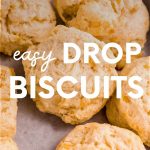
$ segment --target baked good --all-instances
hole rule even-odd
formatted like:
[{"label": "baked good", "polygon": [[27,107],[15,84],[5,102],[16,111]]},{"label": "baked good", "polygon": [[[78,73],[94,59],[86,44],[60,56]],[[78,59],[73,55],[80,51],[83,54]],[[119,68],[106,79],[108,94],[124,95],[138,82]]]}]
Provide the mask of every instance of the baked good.
[{"label": "baked good", "polygon": [[[120,69],[124,67],[125,63],[125,44],[128,42],[137,42],[141,44],[141,46],[143,46],[146,40],[146,34],[149,28],[149,15],[147,10],[145,6],[142,1],[143,0],[115,0],[117,1],[111,0],[65,0],[59,1],[61,0],[55,0],[55,5],[60,16],[63,20],[68,26],[72,26],[84,31],[91,33],[93,35],[106,43],[111,42],[115,42],[121,45],[124,50],[124,56],[122,60],[117,64],[117,68]],[[115,55],[117,54],[115,50],[113,50]]]},{"label": "baked good", "polygon": [[110,122],[115,125],[122,127],[131,129],[140,136],[143,142],[148,146],[150,146],[150,57],[144,57],[142,58],[137,60],[132,63],[127,65],[123,70],[120,75],[131,77],[132,76],[140,76],[142,79],[142,81],[136,83],[139,85],[143,88],[144,92],[144,94],[141,98],[137,99],[134,99],[128,96],[128,92],[132,91],[133,93],[137,92],[135,91],[129,87],[128,82],[123,82],[122,87],[122,98],[118,100],[115,95],[112,98],[108,103],[107,106],[107,117]]},{"label": "baked good", "polygon": [[0,41],[0,52],[1,52],[8,55],[12,55],[14,51],[18,50],[21,51],[27,50],[27,48],[33,44],[36,44],[41,42],[48,38],[53,27],[55,26],[56,22],[55,14],[52,8],[49,0],[20,0],[2,0],[1,5],[1,17],[0,21],[1,25],[0,36],[1,34]]},{"label": "baked good", "polygon": [[135,134],[133,132],[126,129],[121,128],[109,125],[109,124],[89,123],[88,124],[82,125],[80,125],[76,127],[63,139],[57,147],[56,150],[145,150],[144,146],[140,138]]},{"label": "baked good", "polygon": [[10,95],[9,86],[10,79],[9,77],[14,75],[14,70],[7,67],[0,65],[0,137],[11,137],[15,134],[16,130],[16,124],[17,106],[17,100],[15,99],[10,99]]},{"label": "baked good", "polygon": [[[106,75],[110,76],[113,75],[118,75],[115,69],[115,65],[111,65],[105,62],[104,61],[100,53],[97,55],[100,61],[100,64],[95,64],[91,59],[89,64],[83,64],[83,47],[85,42],[92,42],[97,44],[101,49],[105,43],[99,41],[91,35],[87,33],[81,31],[74,28],[68,28],[64,26],[57,26],[52,32],[51,36],[47,41],[40,44],[36,46],[29,48],[29,51],[31,51],[31,55],[35,52],[41,52],[45,51],[47,55],[52,50],[52,56],[57,59],[51,62],[50,62],[48,67],[45,72],[41,72],[41,67],[44,61],[38,60],[35,67],[31,67],[29,60],[23,61],[25,73],[26,78],[28,87],[30,86],[30,76],[35,75],[37,80],[36,83],[36,97],[34,100],[38,108],[43,112],[47,112],[59,116],[64,122],[73,124],[77,124],[85,121],[89,119],[99,111],[103,108],[107,100],[103,98],[103,77]],[[81,51],[81,55],[80,60],[73,64],[64,64],[63,60],[64,42],[71,42],[75,43],[80,47]],[[101,91],[98,97],[94,99],[87,99],[82,96],[80,90],[81,86],[80,84],[80,78],[82,75],[86,75],[87,81],[88,93],[93,92],[94,88],[94,76],[99,75],[101,78]],[[67,99],[63,98],[57,93],[56,86],[57,82],[60,78],[68,75],[73,77],[79,81],[78,83],[74,85],[69,82],[65,82],[63,85],[63,89],[66,93],[71,92],[74,90],[78,91],[78,95],[71,99]],[[53,81],[47,84],[50,85],[54,88],[55,95],[50,99],[45,99],[41,98],[38,93],[44,90],[39,86],[39,79],[43,76],[51,76],[53,79]],[[115,83],[110,81],[110,87],[109,91],[111,95],[115,89]],[[74,51],[70,51],[69,54],[70,57],[74,57],[75,55]],[[110,50],[108,54],[110,57],[114,57],[112,52]]]},{"label": "baked good", "polygon": [[0,136],[0,149],[3,150],[18,150],[16,143],[11,139],[1,138]]}]

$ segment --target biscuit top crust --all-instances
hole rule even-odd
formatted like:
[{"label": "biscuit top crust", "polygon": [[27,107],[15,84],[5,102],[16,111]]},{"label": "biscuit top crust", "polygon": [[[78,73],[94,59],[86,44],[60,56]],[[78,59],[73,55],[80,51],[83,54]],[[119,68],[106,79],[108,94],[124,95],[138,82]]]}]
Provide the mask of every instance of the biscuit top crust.
[{"label": "biscuit top crust", "polygon": [[15,134],[16,130],[16,125],[17,107],[17,100],[15,99],[10,99],[10,76],[13,76],[14,74],[14,70],[10,68],[0,65],[0,137],[11,137]]},{"label": "biscuit top crust", "polygon": [[125,75],[129,77],[136,76],[138,76],[142,78],[142,81],[138,83],[137,84],[143,88],[144,93],[142,97],[138,99],[134,99],[129,97],[128,94],[130,91],[134,93],[136,92],[131,88],[127,82],[124,82],[122,86],[123,92],[123,96],[122,100],[128,104],[128,105],[133,104],[137,105],[142,111],[144,111],[143,115],[145,114],[148,118],[146,120],[148,119],[149,121],[149,126],[150,124],[150,56],[148,57],[144,57],[136,60],[131,64],[126,65],[124,69],[122,70],[121,75],[123,76]]},{"label": "biscuit top crust", "polygon": [[53,27],[55,26],[56,22],[55,14],[53,10],[49,0],[2,0],[1,7],[1,45],[0,50],[1,52],[5,52],[9,55],[11,55],[12,51],[18,50],[27,50],[28,46],[41,42],[47,39]]},{"label": "biscuit top crust", "polygon": [[18,150],[16,143],[11,139],[1,138],[0,136],[0,149],[3,150]]},{"label": "biscuit top crust", "polygon": [[145,149],[142,142],[138,136],[132,132],[128,130],[121,128],[113,126],[107,124],[89,123],[87,124],[78,126],[69,133],[67,137],[65,137],[56,149],[59,150],[101,150],[99,149],[106,150],[145,150]]},{"label": "biscuit top crust", "polygon": [[146,34],[149,28],[149,15],[147,10],[145,6],[142,1],[143,0],[62,0],[64,1],[55,0],[55,5],[57,9],[59,14],[65,23],[69,25],[69,26],[73,26],[82,30],[90,33],[101,40],[105,42],[115,42],[119,43],[124,47],[126,42],[129,42],[134,41],[138,42],[143,46],[144,43],[146,39]]},{"label": "biscuit top crust", "polygon": [[[129,85],[125,82],[122,87],[123,89],[123,96],[119,103],[119,110],[122,112],[124,112],[124,119],[126,120],[126,124],[128,124],[129,128],[131,128],[137,132],[145,143],[148,145],[150,145],[150,102],[150,56],[148,57],[144,57],[135,61],[131,64],[127,65],[123,70],[121,74],[122,75],[127,75],[128,77],[135,76],[139,76],[143,79],[141,80],[143,81],[136,83],[143,88],[144,92],[143,96],[141,98],[137,99],[130,98],[127,94],[127,93],[131,91],[133,92],[137,92],[135,91],[129,87]],[[140,124],[138,123],[141,122]]]},{"label": "biscuit top crust", "polygon": [[15,74],[13,69],[0,65],[0,100],[9,100],[10,98],[10,89],[9,91],[10,87],[10,76],[13,76]]},{"label": "biscuit top crust", "polygon": [[[97,56],[100,61],[100,64],[95,64],[91,58],[88,64],[84,64],[83,60],[84,50],[84,42],[96,43],[100,49],[104,46],[104,43],[98,40],[91,35],[74,28],[68,28],[64,26],[57,26],[52,32],[51,36],[46,42],[42,43],[37,46],[28,48],[32,53],[37,52],[41,52],[45,51],[47,55],[52,50],[52,56],[57,59],[51,62],[50,62],[48,67],[45,72],[41,72],[41,66],[43,63],[43,61],[38,59],[36,67],[31,67],[30,62],[28,61],[23,61],[24,68],[27,82],[27,85],[30,85],[30,76],[35,74],[37,81],[37,98],[33,100],[35,100],[39,109],[43,112],[48,112],[56,115],[62,118],[65,122],[75,124],[83,122],[90,118],[100,110],[104,106],[106,102],[103,92],[104,88],[103,77],[106,76],[117,75],[115,68],[116,65],[111,65],[105,62],[102,58],[100,52]],[[80,47],[81,51],[81,55],[80,60],[75,63],[71,64],[64,64],[64,42],[75,43]],[[91,94],[94,90],[94,76],[100,76],[101,80],[100,92],[97,98],[93,99],[86,99],[81,93],[81,76],[87,76],[87,92]],[[38,93],[43,90],[39,85],[39,79],[44,76],[51,76],[54,80],[46,84],[50,85],[54,88],[55,92],[54,96],[50,99],[43,99],[38,96]],[[73,84],[70,82],[65,82],[62,88],[64,92],[69,93],[75,90],[79,93],[73,99],[66,99],[61,97],[57,92],[57,84],[58,80],[65,76],[71,76],[75,78],[78,82],[77,84]],[[109,93],[112,94],[115,89],[115,83],[110,81],[110,89]],[[69,56],[74,58],[75,54],[74,48],[73,50],[69,50]],[[108,54],[111,58],[114,57],[113,53],[109,50]]]},{"label": "biscuit top crust", "polygon": [[148,57],[144,57],[136,60],[130,64],[126,65],[124,69],[122,71],[120,75],[122,76],[126,76],[129,78],[133,76],[137,76],[141,77],[142,80],[138,82],[139,81],[135,81],[137,85],[141,87],[143,89],[144,93],[142,97],[137,99],[129,97],[128,92],[132,92],[136,94],[137,91],[130,87],[128,83],[129,82],[123,82],[122,87],[122,98],[118,100],[115,95],[112,98],[108,103],[107,106],[107,116],[110,122],[116,125],[127,128],[131,129],[137,133],[145,144],[150,147],[150,56]]},{"label": "biscuit top crust", "polygon": [[[104,43],[98,40],[89,34],[78,30],[74,28],[68,28],[64,26],[57,26],[52,32],[50,37],[47,41],[42,43],[37,46],[31,47],[28,49],[32,54],[37,51],[37,52],[41,52],[45,51],[47,55],[51,50],[52,52],[52,56],[56,58],[57,59],[49,63],[49,66],[45,72],[41,72],[40,70],[42,63],[43,65],[43,60],[41,60],[37,61],[37,65],[34,67],[30,67],[30,63],[27,59],[27,61],[23,61],[24,67],[26,74],[27,80],[27,84],[29,84],[29,79],[31,75],[36,75],[37,79],[37,83],[40,78],[45,75],[49,75],[53,77],[54,79],[51,83],[54,88],[55,90],[56,88],[56,84],[58,80],[59,79],[64,76],[72,76],[76,78],[76,79],[80,81],[81,74],[82,75],[86,75],[88,79],[88,92],[92,92],[93,88],[93,82],[91,77],[95,75],[99,75],[103,77],[105,75],[117,75],[117,73],[115,70],[115,65],[112,65],[105,62],[102,58],[101,54],[100,53],[96,56],[100,59],[100,64],[95,64],[92,59],[90,60],[89,64],[84,64],[83,59],[84,53],[83,49],[85,41],[86,42],[91,42],[96,43],[99,47],[101,50],[104,45]],[[69,42],[77,44],[80,47],[81,51],[81,55],[80,60],[73,64],[64,64],[63,60],[64,52],[64,42]],[[64,90],[69,91],[67,92],[72,91],[73,85],[68,83],[64,84]],[[75,51],[70,49],[69,53],[69,57],[74,57],[75,55]],[[108,55],[112,58],[114,57],[113,53],[109,50]],[[76,87],[77,91],[81,89],[78,83]],[[103,88],[103,83],[102,86]]]}]

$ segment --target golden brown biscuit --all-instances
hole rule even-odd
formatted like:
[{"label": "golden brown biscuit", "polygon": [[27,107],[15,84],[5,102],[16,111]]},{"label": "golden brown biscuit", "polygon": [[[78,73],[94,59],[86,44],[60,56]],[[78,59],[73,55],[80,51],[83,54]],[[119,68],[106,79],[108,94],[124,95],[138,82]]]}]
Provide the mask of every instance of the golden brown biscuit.
[{"label": "golden brown biscuit", "polygon": [[[125,64],[125,44],[128,42],[137,42],[141,44],[141,46],[143,46],[146,40],[146,34],[149,28],[149,17],[148,12],[145,6],[142,1],[143,0],[60,0],[55,0],[55,5],[57,9],[60,16],[67,25],[75,27],[90,33],[99,39],[107,43],[110,42],[115,42],[120,44],[124,50],[124,56],[122,60],[116,65],[120,70]],[[114,53],[116,55],[115,50]]]},{"label": "golden brown biscuit", "polygon": [[18,150],[16,143],[11,139],[1,138],[0,136],[0,150]]},{"label": "golden brown biscuit", "polygon": [[[89,34],[78,30],[74,28],[68,28],[64,26],[57,26],[53,31],[51,37],[45,42],[38,45],[39,46],[29,48],[29,51],[36,52],[41,52],[46,51],[46,53],[53,52],[53,56],[57,59],[50,63],[48,68],[45,72],[41,73],[40,68],[44,61],[41,60],[37,62],[36,67],[32,68],[30,66],[30,61],[23,61],[24,68],[27,81],[27,85],[30,85],[29,79],[31,75],[36,75],[37,81],[37,92],[36,90],[37,95],[35,101],[38,108],[43,112],[47,112],[59,116],[64,122],[73,124],[77,124],[85,121],[89,119],[99,111],[102,109],[106,102],[103,97],[103,77],[106,75],[110,76],[113,75],[118,75],[115,69],[115,65],[110,65],[104,61],[99,52],[98,56],[100,60],[101,64],[96,64],[91,60],[89,64],[83,64],[83,47],[85,42],[92,42],[97,44],[101,49],[104,45],[104,43],[98,40]],[[58,80],[62,77],[67,76],[72,76],[80,82],[80,77],[85,74],[87,78],[87,82],[88,92],[92,93],[94,89],[94,76],[97,75],[101,77],[101,91],[98,97],[94,99],[87,99],[82,96],[80,90],[81,86],[79,82],[75,85],[74,85],[69,82],[63,83],[63,90],[68,93],[72,92],[74,90],[79,91],[76,97],[72,99],[65,99],[60,96],[59,95],[56,90],[56,84]],[[63,60],[63,56],[64,42],[71,42],[75,43],[80,47],[81,51],[81,56],[80,61],[73,64],[64,64]],[[50,76],[55,79],[49,84],[54,87],[55,93],[54,97],[50,99],[43,99],[38,96],[38,93],[44,90],[39,86],[38,81],[42,76]],[[115,83],[110,81],[110,88],[109,90],[111,96],[115,88]],[[75,53],[73,51],[68,54],[74,58]],[[110,50],[109,55],[111,58],[114,57]]]},{"label": "golden brown biscuit", "polygon": [[17,100],[15,99],[10,99],[9,85],[10,79],[9,77],[14,75],[14,71],[11,69],[7,67],[3,66],[0,65],[0,137],[11,137],[15,134],[16,130],[16,124],[17,106]]},{"label": "golden brown biscuit", "polygon": [[22,51],[27,50],[28,47],[33,44],[36,44],[43,41],[48,38],[52,29],[55,25],[56,24],[56,20],[54,12],[52,8],[49,0],[2,0],[1,7],[1,13],[2,15],[0,20],[1,24],[1,28],[0,33],[1,37],[0,38],[0,52],[1,52],[8,55],[12,55],[14,51],[18,50]]},{"label": "golden brown biscuit", "polygon": [[67,137],[66,136],[57,147],[56,150],[145,150],[145,148],[141,140],[137,135],[130,131],[129,130],[113,126],[112,126],[108,124],[89,123],[87,124],[78,126],[69,133]]},{"label": "golden brown biscuit", "polygon": [[121,75],[130,77],[136,75],[136,76],[140,76],[142,78],[142,82],[141,82],[137,85],[139,85],[143,88],[144,92],[144,96],[138,99],[133,99],[128,96],[128,92],[132,90],[129,86],[127,82],[124,82],[122,86],[122,98],[118,100],[115,95],[108,103],[107,106],[107,117],[110,122],[115,125],[131,129],[140,136],[143,142],[148,146],[150,146],[150,57],[145,57],[140,59],[139,59],[130,64],[125,67],[121,73]]}]

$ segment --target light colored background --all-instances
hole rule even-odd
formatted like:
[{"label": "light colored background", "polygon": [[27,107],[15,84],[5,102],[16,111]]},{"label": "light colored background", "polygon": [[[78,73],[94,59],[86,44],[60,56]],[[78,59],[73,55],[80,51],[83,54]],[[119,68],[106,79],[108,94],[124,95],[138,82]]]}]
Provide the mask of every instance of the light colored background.
[{"label": "light colored background", "polygon": [[[68,125],[62,122],[59,118],[52,115],[42,113],[37,110],[33,101],[28,98],[30,97],[28,97],[23,100],[19,100],[18,105],[17,127],[17,133],[15,139],[18,145],[20,150],[53,150],[57,147],[56,146],[65,135],[66,137],[67,133],[75,126]],[[16,74],[19,75],[24,76],[24,73],[23,68],[21,62],[16,62],[11,58],[0,54],[0,63],[7,66],[14,67],[15,69]],[[87,122],[93,122],[93,121],[101,123],[107,122],[107,120],[105,117],[105,108],[90,120]],[[145,47],[145,51],[147,55],[150,54],[150,33],[149,35],[148,42],[147,42]],[[150,0],[145,0],[146,4],[150,7]]]}]

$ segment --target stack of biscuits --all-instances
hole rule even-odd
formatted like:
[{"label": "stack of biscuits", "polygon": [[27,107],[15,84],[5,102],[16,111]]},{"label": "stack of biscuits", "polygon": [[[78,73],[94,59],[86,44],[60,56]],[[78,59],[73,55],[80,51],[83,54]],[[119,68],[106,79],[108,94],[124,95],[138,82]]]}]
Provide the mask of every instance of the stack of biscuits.
[{"label": "stack of biscuits", "polygon": [[[126,53],[125,46],[127,42],[138,42],[143,48],[146,41],[146,36],[149,29],[149,15],[147,9],[142,0],[54,0],[53,4],[58,15],[63,21],[63,25],[56,25],[57,19],[53,8],[49,0],[1,0],[1,8],[0,24],[1,22],[0,52],[6,55],[12,56],[15,51],[19,50],[23,52],[27,50],[32,53],[45,51],[48,54],[51,50],[56,60],[50,63],[48,68],[45,72],[41,72],[40,69],[43,63],[40,59],[35,67],[31,67],[29,60],[24,60],[23,63],[28,90],[30,87],[29,77],[35,75],[39,79],[43,76],[50,76],[54,79],[50,84],[55,90],[55,96],[49,99],[42,99],[38,94],[42,89],[38,83],[36,85],[37,89],[34,101],[37,107],[41,112],[53,114],[61,118],[65,123],[77,125],[59,144],[55,150],[145,150],[144,144],[150,148],[150,56],[145,57],[141,54],[133,58],[132,64],[125,64]],[[132,90],[129,86],[127,82],[123,82],[122,89],[122,99],[117,99],[115,94],[116,86],[114,81],[110,81],[109,96],[112,98],[105,100],[103,92],[105,87],[101,86],[101,91],[97,98],[93,99],[88,99],[82,96],[80,90],[81,84],[71,85],[67,82],[62,86],[67,93],[74,89],[78,91],[78,95],[71,99],[62,98],[56,91],[57,80],[66,75],[70,75],[78,79],[83,75],[86,75],[87,81],[88,92],[94,91],[94,84],[92,77],[97,75],[101,77],[108,76],[140,76],[143,80],[139,84],[144,90],[144,95],[138,99],[134,99],[128,96],[128,92]],[[15,133],[16,127],[17,99],[10,99],[9,84],[9,77],[14,75],[12,69],[0,65],[0,109],[1,113],[0,120],[0,149],[5,150],[16,150],[17,148],[12,139]],[[123,57],[121,61],[114,65],[106,63],[99,53],[100,64],[96,64],[91,60],[88,65],[83,63],[83,50],[85,42],[96,43],[100,49],[107,43],[111,42],[115,42],[121,45],[123,49]],[[81,56],[80,61],[69,65],[63,63],[63,46],[65,42],[74,43],[80,46],[81,52]],[[101,110],[106,106],[106,115],[110,124],[90,123],[78,125],[85,122],[90,119]],[[110,49],[109,53],[109,57],[113,58],[118,55],[115,49]],[[70,57],[74,57],[75,53],[70,53]],[[101,85],[104,85],[103,80]]]}]

